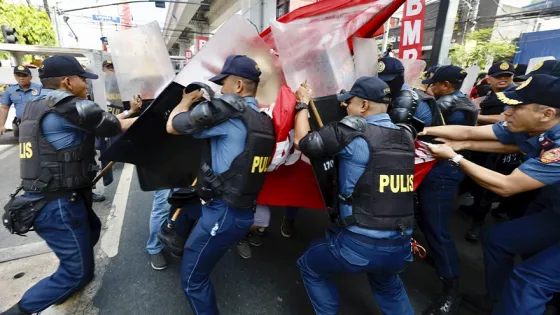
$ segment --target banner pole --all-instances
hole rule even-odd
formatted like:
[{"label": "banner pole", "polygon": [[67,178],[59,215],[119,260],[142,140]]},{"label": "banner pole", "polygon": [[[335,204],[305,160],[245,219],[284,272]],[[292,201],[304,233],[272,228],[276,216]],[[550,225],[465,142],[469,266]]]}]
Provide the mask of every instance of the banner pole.
[{"label": "banner pole", "polygon": [[116,164],[114,163],[116,162],[112,161],[107,164],[107,165],[94,179],[92,183],[92,187]]},{"label": "banner pole", "polygon": [[[308,104],[311,109],[316,120],[318,124],[319,128],[322,128],[324,125],[316,107],[313,100],[310,100],[309,104]],[[307,89],[308,88],[307,83],[307,81],[306,81],[300,85],[303,87]]]}]

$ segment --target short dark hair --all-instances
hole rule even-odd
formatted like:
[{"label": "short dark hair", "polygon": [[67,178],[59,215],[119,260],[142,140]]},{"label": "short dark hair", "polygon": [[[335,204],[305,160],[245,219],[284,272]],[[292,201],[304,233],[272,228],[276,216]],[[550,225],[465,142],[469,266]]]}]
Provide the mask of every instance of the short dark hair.
[{"label": "short dark hair", "polygon": [[450,83],[451,86],[453,90],[458,91],[460,90],[463,84],[462,82],[460,83]]},{"label": "short dark hair", "polygon": [[61,82],[65,77],[50,77],[48,78],[41,78],[40,80],[42,84],[42,88],[47,89],[51,89],[55,90],[60,88]]},{"label": "short dark hair", "polygon": [[248,94],[249,93],[251,97],[255,97],[258,89],[258,85],[259,83],[248,79],[242,78],[241,79],[244,83],[244,84]]}]

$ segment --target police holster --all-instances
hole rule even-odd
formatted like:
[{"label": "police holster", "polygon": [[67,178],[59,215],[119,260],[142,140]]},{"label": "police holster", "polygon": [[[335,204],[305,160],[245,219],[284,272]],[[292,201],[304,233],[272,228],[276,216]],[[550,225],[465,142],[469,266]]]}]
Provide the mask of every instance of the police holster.
[{"label": "police holster", "polygon": [[223,187],[224,180],[223,175],[230,172],[227,171],[220,175],[216,174],[213,170],[207,163],[203,163],[201,167],[202,179],[196,186],[196,192],[203,204],[209,204],[215,197],[220,197],[223,193],[224,185]]},{"label": "police holster", "polygon": [[19,138],[19,126],[21,123],[21,119],[14,117],[14,120],[12,122],[13,134],[14,132],[14,137]]},{"label": "police holster", "polygon": [[16,196],[21,191],[22,187],[21,186],[16,189],[15,193],[11,194],[9,202],[5,205],[4,209],[5,211],[2,217],[3,223],[6,228],[12,234],[16,234],[22,236],[28,232],[33,230],[32,228],[35,220],[48,201],[45,197],[34,197]]}]

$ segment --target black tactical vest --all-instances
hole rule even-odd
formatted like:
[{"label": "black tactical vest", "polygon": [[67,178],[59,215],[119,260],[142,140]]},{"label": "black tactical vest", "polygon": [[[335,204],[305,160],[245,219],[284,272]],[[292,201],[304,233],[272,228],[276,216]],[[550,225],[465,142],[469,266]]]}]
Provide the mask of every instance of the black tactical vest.
[{"label": "black tactical vest", "polygon": [[398,230],[403,231],[414,227],[413,186],[415,156],[414,151],[414,140],[409,132],[404,129],[394,129],[368,124],[363,132],[343,128],[345,143],[349,143],[354,138],[359,136],[365,139],[368,144],[370,156],[366,169],[355,185],[350,202],[352,206],[352,215],[342,220],[347,225],[356,225],[367,229],[386,230]]},{"label": "black tactical vest", "polygon": [[478,111],[475,104],[465,95],[458,96],[450,94],[440,97],[437,101],[438,106],[440,109],[442,114],[445,121],[448,121],[450,117],[454,112],[459,111],[464,112],[467,125],[471,126],[475,126],[478,116]]},{"label": "black tactical vest", "polygon": [[20,173],[23,189],[28,192],[43,193],[61,192],[83,188],[90,187],[96,172],[94,137],[89,135],[84,138],[81,145],[57,151],[44,137],[41,130],[41,121],[46,114],[54,112],[71,121],[67,116],[74,103],[75,97],[70,96],[51,106],[45,97],[28,103],[25,109],[20,127]]},{"label": "black tactical vest", "polygon": [[422,101],[426,102],[429,106],[432,114],[432,122],[431,126],[440,126],[444,125],[443,117],[440,109],[437,105],[435,98],[418,89],[414,89],[414,90],[418,95],[420,99],[421,103]]},{"label": "black tactical vest", "polygon": [[[205,196],[205,191],[211,190],[213,196],[226,202],[229,206],[239,208],[254,208],[259,193],[264,183],[266,172],[271,160],[276,141],[272,119],[264,113],[255,111],[247,105],[244,111],[230,111],[229,119],[237,118],[242,120],[247,130],[247,135],[244,151],[234,159],[229,169],[221,174],[213,177],[211,168],[211,156],[212,152],[208,149],[205,155],[203,152],[203,165],[198,178],[197,190],[201,196]],[[219,105],[218,99],[218,106],[230,106],[228,105]],[[228,110],[224,108],[224,112]]]}]

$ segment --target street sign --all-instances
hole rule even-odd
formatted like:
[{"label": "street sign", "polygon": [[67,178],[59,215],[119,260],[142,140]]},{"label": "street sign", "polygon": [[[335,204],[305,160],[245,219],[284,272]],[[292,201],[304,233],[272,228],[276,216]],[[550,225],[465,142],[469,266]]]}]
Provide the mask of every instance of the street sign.
[{"label": "street sign", "polygon": [[161,8],[165,8],[165,2],[163,1],[155,1],[155,7]]},{"label": "street sign", "polygon": [[121,18],[117,16],[110,16],[98,14],[92,14],[92,20],[95,21],[106,22],[110,22],[120,24],[121,20]]}]

